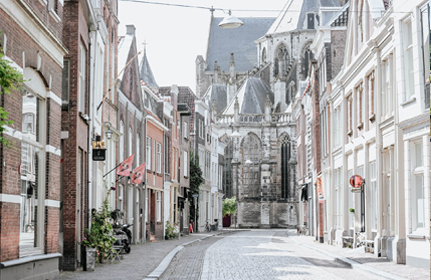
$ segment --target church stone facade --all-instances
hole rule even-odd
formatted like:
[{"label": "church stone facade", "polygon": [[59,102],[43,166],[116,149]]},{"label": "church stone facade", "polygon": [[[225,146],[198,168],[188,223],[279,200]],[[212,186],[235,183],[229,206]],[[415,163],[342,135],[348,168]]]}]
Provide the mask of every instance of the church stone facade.
[{"label": "church stone facade", "polygon": [[308,75],[308,66],[313,57],[310,48],[320,19],[318,15],[319,9],[322,5],[328,9],[339,7],[338,1],[330,1],[305,0],[301,1],[288,1],[278,18],[254,18],[242,19],[245,25],[240,28],[227,30],[218,28],[219,18],[212,18],[206,60],[201,55],[196,59],[197,81],[197,93],[209,106],[209,115],[222,131],[220,140],[225,143],[224,188],[227,197],[236,196],[238,203],[237,226],[242,227],[268,228],[273,227],[296,227],[298,223],[298,211],[299,187],[297,181],[297,136],[295,116],[291,103],[304,92],[307,84],[304,80]]}]

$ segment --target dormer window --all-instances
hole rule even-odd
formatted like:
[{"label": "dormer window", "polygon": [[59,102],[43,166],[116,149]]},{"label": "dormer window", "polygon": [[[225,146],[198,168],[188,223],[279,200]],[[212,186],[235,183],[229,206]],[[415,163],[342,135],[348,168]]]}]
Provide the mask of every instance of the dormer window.
[{"label": "dormer window", "polygon": [[315,29],[315,14],[313,13],[308,13],[307,16],[307,29]]}]

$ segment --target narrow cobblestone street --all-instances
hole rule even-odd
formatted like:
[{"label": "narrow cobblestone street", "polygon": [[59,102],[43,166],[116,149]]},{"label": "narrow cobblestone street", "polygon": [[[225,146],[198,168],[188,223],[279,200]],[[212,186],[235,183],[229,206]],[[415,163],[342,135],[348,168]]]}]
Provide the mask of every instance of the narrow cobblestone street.
[{"label": "narrow cobblestone street", "polygon": [[316,252],[303,248],[290,240],[286,235],[286,230],[281,231],[275,230],[255,230],[209,238],[195,245],[184,248],[175,258],[167,270],[160,279],[270,279],[383,279],[376,276],[359,272],[343,264]]}]

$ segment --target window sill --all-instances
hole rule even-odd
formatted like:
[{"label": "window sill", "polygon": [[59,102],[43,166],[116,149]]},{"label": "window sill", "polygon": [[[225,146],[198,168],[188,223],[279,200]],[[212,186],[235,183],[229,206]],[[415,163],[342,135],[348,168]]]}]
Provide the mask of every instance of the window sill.
[{"label": "window sill", "polygon": [[409,234],[406,236],[410,239],[426,239],[426,235],[425,234],[421,234],[417,233],[419,234]]},{"label": "window sill", "polygon": [[49,12],[50,16],[53,18],[56,23],[62,22],[61,21],[61,20],[59,16],[57,14],[53,9],[50,9]]},{"label": "window sill", "polygon": [[412,103],[416,101],[416,98],[414,97],[412,98],[408,99],[410,100],[405,101],[399,105],[404,106],[405,106]]}]

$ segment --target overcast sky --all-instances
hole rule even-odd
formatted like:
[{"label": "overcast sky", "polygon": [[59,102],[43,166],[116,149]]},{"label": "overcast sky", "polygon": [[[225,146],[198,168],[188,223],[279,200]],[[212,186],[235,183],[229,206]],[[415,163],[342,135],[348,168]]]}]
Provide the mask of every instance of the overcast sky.
[{"label": "overcast sky", "polygon": [[[143,42],[146,41],[147,56],[156,80],[159,86],[168,86],[175,84],[182,86],[189,86],[195,93],[195,60],[198,54],[205,58],[211,14],[207,9],[188,8],[129,2],[119,0],[119,36],[125,35],[125,26],[129,24],[135,25],[137,34],[138,49],[143,50]],[[153,2],[164,3],[172,3],[186,5],[220,8],[226,10],[265,10],[265,12],[239,11],[233,11],[232,14],[241,17],[257,16],[262,17],[276,17],[279,13],[287,0],[271,0],[261,1],[239,0],[167,0],[148,0]],[[218,10],[214,12],[214,17],[225,17],[223,11]]]}]

